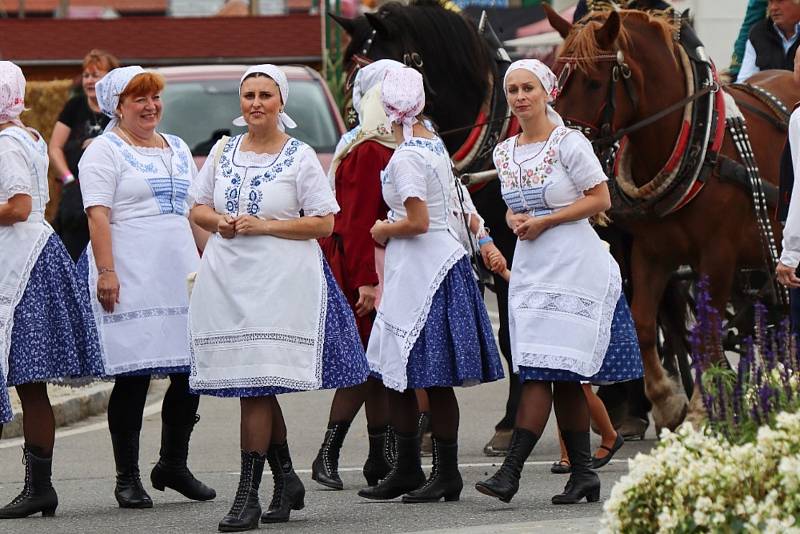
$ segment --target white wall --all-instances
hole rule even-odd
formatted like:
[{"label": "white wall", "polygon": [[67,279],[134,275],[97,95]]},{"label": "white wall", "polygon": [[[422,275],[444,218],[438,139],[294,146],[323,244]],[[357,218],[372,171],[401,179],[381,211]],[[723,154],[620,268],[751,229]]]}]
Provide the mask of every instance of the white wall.
[{"label": "white wall", "polygon": [[747,0],[683,0],[672,3],[682,11],[689,8],[694,17],[696,31],[703,42],[707,52],[720,70],[726,70],[730,64],[730,60],[736,38],[744,16],[747,5]]}]

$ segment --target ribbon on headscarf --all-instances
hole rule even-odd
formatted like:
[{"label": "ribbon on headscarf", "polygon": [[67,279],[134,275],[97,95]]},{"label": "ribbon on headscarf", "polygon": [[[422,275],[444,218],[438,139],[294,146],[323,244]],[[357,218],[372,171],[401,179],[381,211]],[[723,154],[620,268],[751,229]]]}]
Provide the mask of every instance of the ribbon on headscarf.
[{"label": "ribbon on headscarf", "polygon": [[418,71],[408,67],[387,70],[382,83],[382,102],[384,110],[390,122],[402,125],[404,141],[410,139],[413,135],[413,125],[418,122],[417,117],[423,110],[425,106],[425,97],[423,77]]},{"label": "ribbon on headscarf", "polygon": [[96,84],[95,88],[98,104],[101,112],[111,119],[105,128],[104,133],[109,131],[118,125],[119,121],[116,111],[119,105],[120,97],[132,79],[138,75],[146,72],[141,66],[129,66],[113,69],[110,71],[100,80]]},{"label": "ribbon on headscarf", "polygon": [[0,61],[0,124],[10,122],[20,127],[25,127],[19,118],[21,113],[25,110],[24,101],[26,81],[20,68],[15,64],[9,61]]},{"label": "ribbon on headscarf", "polygon": [[336,147],[329,171],[329,176],[333,184],[336,170],[340,162],[355,148],[361,143],[372,140],[392,150],[396,149],[396,142],[391,129],[387,127],[388,121],[381,102],[381,92],[382,80],[387,70],[394,68],[405,68],[403,64],[394,60],[384,59],[369,64],[359,70],[354,80],[353,89],[352,104],[359,118],[359,124],[343,135]]},{"label": "ribbon on headscarf", "polygon": [[[241,96],[241,87],[245,79],[249,76],[255,73],[260,73],[265,75],[272,79],[278,87],[284,108],[288,99],[289,90],[287,77],[279,67],[271,64],[262,64],[248,68],[240,80],[239,89],[239,93]],[[278,126],[281,131],[285,131],[286,128],[294,128],[298,126],[295,122],[285,111],[280,111],[278,118]],[[248,125],[242,115],[232,121],[235,126],[243,127]]]},{"label": "ribbon on headscarf", "polygon": [[548,66],[536,59],[522,59],[514,62],[507,68],[504,78],[504,89],[506,88],[508,76],[512,71],[519,70],[525,70],[532,73],[540,82],[544,90],[548,95],[546,112],[549,119],[557,125],[564,125],[564,122],[560,115],[554,110],[551,104],[558,95],[558,79]]}]

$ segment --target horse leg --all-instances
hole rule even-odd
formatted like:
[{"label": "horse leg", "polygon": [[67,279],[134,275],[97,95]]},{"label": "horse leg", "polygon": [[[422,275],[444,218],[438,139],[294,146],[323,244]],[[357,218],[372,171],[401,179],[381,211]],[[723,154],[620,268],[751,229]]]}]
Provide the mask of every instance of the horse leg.
[{"label": "horse leg", "polygon": [[636,240],[633,245],[631,262],[632,266],[633,300],[631,309],[636,328],[643,360],[645,379],[645,392],[653,407],[652,413],[657,432],[662,428],[675,429],[683,420],[686,415],[688,400],[680,385],[669,377],[661,363],[657,349],[657,314],[660,301],[671,273],[671,269],[650,259]]}]

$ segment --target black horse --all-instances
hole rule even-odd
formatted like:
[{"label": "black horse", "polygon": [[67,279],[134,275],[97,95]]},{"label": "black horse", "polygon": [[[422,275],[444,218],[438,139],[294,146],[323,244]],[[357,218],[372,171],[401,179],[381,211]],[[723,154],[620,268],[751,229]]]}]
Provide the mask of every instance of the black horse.
[{"label": "black horse", "polygon": [[[474,172],[492,168],[491,153],[493,147],[507,131],[508,121],[507,110],[502,89],[502,77],[509,62],[490,29],[482,35],[475,22],[431,0],[417,0],[408,5],[386,3],[378,12],[353,19],[331,16],[350,36],[350,42],[345,52],[344,64],[351,77],[362,64],[381,59],[394,59],[419,70],[423,75],[426,87],[426,114],[433,119],[451,156],[465,151],[464,145],[477,137],[482,140],[467,167],[459,170]],[[490,231],[495,243],[511,265],[516,239],[507,226],[505,220],[506,206],[501,198],[499,180],[492,180],[482,188],[471,192],[472,199]],[[511,355],[508,326],[508,284],[499,277],[494,277],[494,286],[498,301],[500,321],[499,342],[501,351],[511,367]],[[513,428],[520,391],[518,379],[512,375],[506,413],[496,429],[509,430]],[[492,127],[475,123],[483,116]],[[475,129],[489,128],[478,137]]]}]

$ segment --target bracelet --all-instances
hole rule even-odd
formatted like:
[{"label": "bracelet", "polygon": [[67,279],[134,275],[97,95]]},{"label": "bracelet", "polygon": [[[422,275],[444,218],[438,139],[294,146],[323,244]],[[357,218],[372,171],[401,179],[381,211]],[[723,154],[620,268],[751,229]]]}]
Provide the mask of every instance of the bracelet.
[{"label": "bracelet", "polygon": [[102,275],[102,274],[110,272],[114,274],[115,270],[111,268],[101,268],[99,269],[98,270],[98,276]]},{"label": "bracelet", "polygon": [[487,235],[479,239],[478,242],[479,246],[482,246],[489,243],[493,242],[493,238]]},{"label": "bracelet", "polygon": [[67,185],[72,182],[76,180],[75,179],[72,173],[67,173],[60,177],[63,185]]}]

